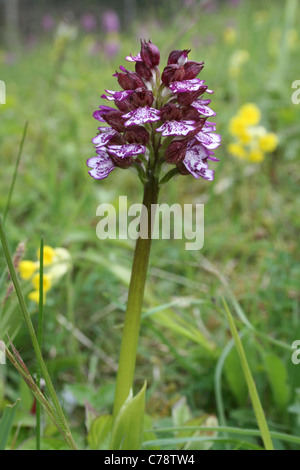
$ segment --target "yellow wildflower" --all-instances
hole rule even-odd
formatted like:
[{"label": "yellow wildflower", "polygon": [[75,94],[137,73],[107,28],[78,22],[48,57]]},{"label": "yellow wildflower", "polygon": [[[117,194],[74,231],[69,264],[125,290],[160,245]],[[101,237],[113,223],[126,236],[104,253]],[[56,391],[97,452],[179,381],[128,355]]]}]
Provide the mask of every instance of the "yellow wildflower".
[{"label": "yellow wildflower", "polygon": [[[71,268],[71,257],[69,252],[63,248],[53,248],[50,246],[44,246],[43,257],[43,264],[44,268],[43,281],[44,303],[46,299],[46,294],[52,287],[55,282],[58,282],[61,277],[65,275],[67,271]],[[39,275],[40,266],[40,251],[38,251],[38,262],[33,262],[28,260],[20,262],[19,268],[19,272],[22,279],[27,280],[31,279],[31,282],[35,290],[29,294],[29,299],[39,304],[40,274]]]},{"label": "yellow wildflower", "polygon": [[[48,265],[52,264],[55,256],[55,251],[52,247],[48,246],[44,246],[43,255],[43,262],[44,266],[48,266]],[[38,250],[38,259],[40,259],[40,250]]]},{"label": "yellow wildflower", "polygon": [[274,151],[278,144],[278,136],[274,133],[268,133],[265,127],[258,125],[261,118],[261,113],[258,107],[253,103],[247,103],[241,107],[239,111],[229,122],[229,132],[235,137],[236,141],[231,143],[228,147],[228,151],[237,158],[244,159],[254,163],[259,163],[263,161],[266,153]]},{"label": "yellow wildflower", "polygon": [[276,134],[272,133],[266,133],[266,134],[260,137],[259,140],[259,145],[261,150],[265,152],[273,152],[276,148],[278,144],[278,138]]},{"label": "yellow wildflower", "polygon": [[[43,277],[43,288],[44,292],[46,292],[50,290],[52,284],[50,276],[46,274],[44,274]],[[36,274],[32,280],[32,283],[35,289],[38,290],[39,290],[40,284],[40,274]]]},{"label": "yellow wildflower", "polygon": [[264,159],[264,153],[259,149],[253,149],[249,151],[249,161],[255,163],[261,163]]},{"label": "yellow wildflower", "polygon": [[240,110],[239,113],[240,118],[245,122],[247,126],[251,126],[256,125],[258,124],[261,118],[261,113],[259,109],[255,104],[251,103],[246,103],[248,104],[243,105]]},{"label": "yellow wildflower", "polygon": [[235,142],[228,145],[228,151],[233,155],[241,159],[245,159],[247,157],[247,153],[243,146],[243,145],[240,144]]},{"label": "yellow wildflower", "polygon": [[21,261],[19,267],[19,272],[22,279],[27,280],[31,278],[38,269],[39,267],[38,263],[30,261],[24,260],[25,261]]},{"label": "yellow wildflower", "polygon": [[[40,295],[39,290],[35,290],[37,291],[32,291],[28,296],[29,299],[38,304],[39,304],[39,299]],[[45,303],[46,299],[45,292],[44,294],[43,303]]]}]

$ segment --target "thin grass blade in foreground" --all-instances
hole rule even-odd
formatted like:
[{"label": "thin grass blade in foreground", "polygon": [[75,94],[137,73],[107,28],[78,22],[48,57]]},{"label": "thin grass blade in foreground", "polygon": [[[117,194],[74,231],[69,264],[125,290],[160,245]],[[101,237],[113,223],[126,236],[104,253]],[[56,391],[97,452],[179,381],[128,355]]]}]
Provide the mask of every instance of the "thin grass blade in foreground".
[{"label": "thin grass blade in foreground", "polygon": [[15,416],[16,413],[20,402],[19,398],[13,405],[8,405],[5,407],[3,415],[0,422],[0,450],[5,450],[6,445]]},{"label": "thin grass blade in foreground", "polygon": [[273,444],[265,417],[265,416],[257,391],[248,363],[243,346],[238,333],[237,329],[235,325],[234,320],[230,312],[227,303],[223,298],[223,302],[230,328],[240,360],[243,371],[248,388],[252,403],[255,415],[257,420],[258,426],[261,432],[261,436],[265,446],[265,450],[274,450]]},{"label": "thin grass blade in foreground", "polygon": [[[44,270],[44,241],[41,237],[40,252],[40,270],[39,277],[40,275],[39,296],[39,306],[38,329],[38,342],[40,350],[42,351],[43,322],[43,318],[44,292],[43,280]],[[41,432],[41,409],[40,404],[38,401],[36,404],[36,450],[40,450]],[[40,371],[38,367],[37,374],[37,385],[40,389],[41,377]]]},{"label": "thin grass blade in foreground", "polygon": [[17,176],[20,161],[27,132],[28,124],[28,122],[26,122],[24,127],[22,139],[20,145],[17,159],[16,163],[13,177],[8,196],[6,206],[4,211],[3,220],[3,225],[5,225],[5,223],[10,206],[12,196]]},{"label": "thin grass blade in foreground", "polygon": [[74,441],[66,419],[58,399],[44,360],[42,355],[32,322],[25,303],[24,297],[21,290],[18,279],[9,250],[8,243],[2,220],[0,217],[0,238],[6,260],[13,284],[15,288],[21,310],[24,318],[31,338],[32,344],[39,367],[45,381],[48,392],[51,397],[56,416],[61,425],[63,431],[62,434],[67,443],[72,450],[76,450],[77,447]]}]

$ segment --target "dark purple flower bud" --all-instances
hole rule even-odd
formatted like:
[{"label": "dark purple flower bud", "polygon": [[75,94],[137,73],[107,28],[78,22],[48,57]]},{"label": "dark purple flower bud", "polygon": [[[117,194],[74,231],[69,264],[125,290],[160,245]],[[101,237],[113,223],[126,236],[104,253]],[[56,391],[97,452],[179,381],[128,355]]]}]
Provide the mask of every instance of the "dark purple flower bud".
[{"label": "dark purple flower bud", "polygon": [[151,41],[148,42],[144,40],[141,40],[141,57],[146,67],[150,68],[148,69],[152,69],[160,64],[160,53],[158,47],[151,43]]},{"label": "dark purple flower bud", "polygon": [[197,117],[195,125],[196,128],[190,132],[189,133],[188,135],[189,139],[190,139],[199,133],[203,127],[205,123],[207,118],[199,117],[199,113],[198,115],[198,119]]},{"label": "dark purple flower bud", "polygon": [[185,157],[187,146],[187,142],[183,140],[173,140],[167,148],[164,155],[167,162],[175,164],[179,163],[183,161]]},{"label": "dark purple flower bud", "polygon": [[[124,158],[113,156],[115,155],[110,154],[110,157],[115,166],[120,168],[125,169],[129,168],[132,164],[134,160],[132,157],[128,157]],[[108,152],[109,154],[109,150],[108,148]]]},{"label": "dark purple flower bud", "polygon": [[123,73],[115,72],[117,73],[112,76],[116,76],[118,78],[118,82],[123,89],[126,90],[133,90],[139,87],[145,87],[145,85],[143,81],[137,74],[138,73],[128,71],[124,68],[122,66]]},{"label": "dark purple flower bud", "polygon": [[147,68],[143,61],[142,62],[138,61],[137,63],[136,61],[135,69],[136,73],[143,79],[147,81],[148,81],[152,78],[152,74],[151,69]]},{"label": "dark purple flower bud", "polygon": [[204,66],[204,62],[200,62],[188,61],[184,64],[185,76],[185,80],[193,79],[193,78],[197,77],[197,76],[203,68]]},{"label": "dark purple flower bud", "polygon": [[185,107],[181,108],[182,112],[182,119],[187,120],[191,120],[198,121],[199,117],[200,117],[199,112],[197,109],[190,106]]},{"label": "dark purple flower bud", "polygon": [[174,104],[172,103],[168,103],[162,107],[160,111],[161,120],[164,122],[172,120],[181,120],[182,116],[182,112],[180,108]]},{"label": "dark purple flower bud", "polygon": [[138,144],[147,145],[149,141],[150,137],[148,132],[143,126],[133,125],[129,127],[128,127],[125,133],[124,132],[124,137],[129,144]]},{"label": "dark purple flower bud", "polygon": [[122,117],[122,112],[118,110],[114,110],[109,112],[104,115],[103,114],[103,119],[115,130],[119,132],[124,132],[126,129],[124,125],[125,120]]},{"label": "dark purple flower bud", "polygon": [[117,107],[122,113],[123,114],[125,114],[133,110],[134,108],[131,103],[129,98],[126,99],[122,101],[119,101],[115,100],[115,103]]},{"label": "dark purple flower bud", "polygon": [[182,162],[182,161],[178,163],[177,162],[177,166],[176,164],[178,170],[181,175],[190,175],[190,172],[185,166]]},{"label": "dark purple flower bud", "polygon": [[127,143],[123,135],[122,135],[118,133],[111,138],[109,142],[109,145],[125,145]]},{"label": "dark purple flower bud", "polygon": [[202,86],[195,92],[187,92],[179,93],[177,94],[177,98],[178,102],[180,105],[189,106],[201,95],[206,91],[208,87],[206,86]]},{"label": "dark purple flower bud", "polygon": [[137,108],[146,106],[150,108],[153,102],[153,92],[144,88],[137,88],[131,96],[130,101],[133,106]]},{"label": "dark purple flower bud", "polygon": [[172,82],[184,80],[185,74],[184,68],[178,65],[174,64],[171,65],[167,65],[164,69],[161,79],[164,84],[164,85],[168,87]]},{"label": "dark purple flower bud", "polygon": [[174,50],[170,53],[167,64],[169,65],[172,64],[184,65],[187,60],[188,55],[191,50]]}]

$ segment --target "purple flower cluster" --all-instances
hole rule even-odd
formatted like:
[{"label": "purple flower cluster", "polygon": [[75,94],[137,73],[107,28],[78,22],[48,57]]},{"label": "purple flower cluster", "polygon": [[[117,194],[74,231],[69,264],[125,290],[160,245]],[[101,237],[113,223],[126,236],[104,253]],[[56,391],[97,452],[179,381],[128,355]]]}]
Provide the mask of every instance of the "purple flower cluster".
[{"label": "purple flower cluster", "polygon": [[96,179],[104,179],[117,167],[124,168],[135,167],[140,174],[147,175],[147,170],[159,171],[164,163],[175,165],[179,174],[190,174],[198,180],[199,176],[212,182],[215,172],[208,167],[208,160],[218,161],[214,156],[214,151],[221,143],[221,136],[215,133],[215,124],[207,120],[217,114],[209,107],[210,100],[204,95],[214,93],[197,76],[204,67],[204,63],[188,60],[189,50],[175,50],[170,53],[167,64],[162,73],[159,72],[160,54],[159,50],[152,42],[141,41],[141,51],[135,56],[129,55],[126,60],[135,65],[135,71],[129,71],[120,65],[120,71],[115,74],[122,91],[108,90],[101,96],[109,102],[114,102],[116,108],[102,104],[93,114],[94,118],[105,125],[99,127],[97,136],[92,140],[97,155],[88,159],[87,165],[90,169],[89,174]]}]

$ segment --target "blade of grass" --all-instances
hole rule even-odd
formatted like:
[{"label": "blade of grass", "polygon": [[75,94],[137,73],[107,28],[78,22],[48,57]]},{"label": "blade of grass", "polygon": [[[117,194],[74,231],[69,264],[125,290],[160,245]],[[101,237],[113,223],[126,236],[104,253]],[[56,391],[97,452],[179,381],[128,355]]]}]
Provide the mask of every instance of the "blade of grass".
[{"label": "blade of grass", "polygon": [[[40,264],[39,277],[40,275],[39,282],[39,305],[38,328],[38,333],[37,337],[40,350],[42,351],[43,322],[43,316],[44,294],[43,282],[44,268],[44,241],[42,236],[40,246]],[[41,407],[39,401],[36,404],[36,450],[40,450],[41,434]],[[41,379],[41,375],[39,365],[37,368],[37,385],[39,389],[40,387]]]},{"label": "blade of grass", "polygon": [[247,384],[253,407],[254,411],[264,444],[266,450],[274,450],[273,445],[268,426],[266,421],[265,416],[257,391],[256,386],[249,367],[245,352],[236,327],[232,316],[230,312],[227,304],[224,298],[223,302],[227,317],[229,325],[235,344],[238,353],[245,378]]},{"label": "blade of grass", "polygon": [[20,402],[20,398],[12,405],[8,405],[5,407],[3,415],[0,422],[0,450],[5,450],[6,445],[10,432],[12,426],[14,421],[15,415],[17,411]]},{"label": "blade of grass", "polygon": [[56,413],[57,418],[61,423],[64,432],[63,436],[71,449],[76,450],[77,447],[74,441],[67,422],[57,396],[49,374],[41,352],[32,322],[26,306],[24,298],[13,263],[9,249],[8,242],[1,217],[0,217],[0,238],[8,267],[16,292],[19,302],[20,308],[27,326],[31,339],[32,344],[35,354],[37,360],[44,378],[47,388],[52,400]]},{"label": "blade of grass", "polygon": [[12,196],[16,180],[19,167],[19,165],[22,153],[24,144],[26,137],[28,125],[28,122],[26,122],[24,127],[22,139],[20,144],[14,172],[12,182],[9,191],[6,206],[4,211],[3,220],[3,225],[5,225],[5,223],[8,213],[10,207],[11,201]]},{"label": "blade of grass", "polygon": [[155,440],[147,441],[143,443],[142,448],[149,448],[147,447],[153,448],[157,447],[166,446],[173,448],[179,444],[212,442],[229,443],[237,444],[240,447],[248,448],[254,450],[263,450],[263,448],[257,445],[250,442],[240,440],[240,439],[220,437],[208,436],[203,436],[199,437],[175,438],[164,438]]},{"label": "blade of grass", "polygon": [[[262,432],[258,429],[253,429],[241,428],[226,426],[181,426],[179,427],[167,427],[150,429],[145,431],[147,433],[159,433],[187,431],[202,431],[204,432],[215,431],[219,433],[224,433],[248,436],[260,436]],[[293,443],[300,445],[300,436],[290,435],[285,433],[270,431],[270,436],[274,439],[280,440]]]},{"label": "blade of grass", "polygon": [[260,337],[266,341],[277,346],[286,350],[290,351],[290,346],[282,341],[276,339],[271,336],[257,330],[249,321],[246,315],[238,301],[234,295],[226,279],[212,263],[202,256],[202,267],[207,271],[216,276],[225,288],[228,296],[233,307],[236,313],[245,326],[251,330],[255,335]]}]

